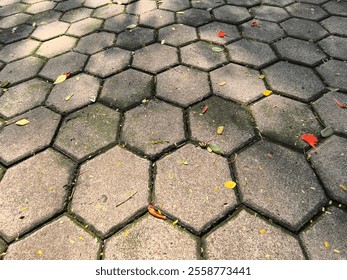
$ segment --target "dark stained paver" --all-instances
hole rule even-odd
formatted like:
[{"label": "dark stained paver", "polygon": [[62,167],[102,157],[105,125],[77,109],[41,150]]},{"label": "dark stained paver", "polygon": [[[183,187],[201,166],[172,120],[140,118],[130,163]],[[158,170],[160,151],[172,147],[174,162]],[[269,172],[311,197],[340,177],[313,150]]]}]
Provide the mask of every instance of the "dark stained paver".
[{"label": "dark stained paver", "polygon": [[300,39],[317,41],[327,35],[328,33],[319,23],[312,21],[304,19],[296,18],[291,18],[280,24],[281,26],[289,36],[295,37]]},{"label": "dark stained paver", "polygon": [[255,18],[272,22],[279,22],[283,21],[289,17],[289,15],[286,11],[285,9],[277,7],[271,6],[262,5],[250,9],[251,13],[253,14]]},{"label": "dark stained paver", "polygon": [[141,27],[137,27],[137,28],[129,30],[126,30],[118,35],[117,42],[117,46],[128,50],[134,51],[134,50],[142,48],[144,46],[154,42],[154,30],[146,28]]},{"label": "dark stained paver", "polygon": [[86,54],[93,54],[97,52],[112,46],[114,41],[115,41],[116,36],[114,34],[103,32],[99,32],[101,33],[94,33],[81,38],[78,43],[77,47],[76,48],[77,51]]},{"label": "dark stained paver", "polygon": [[329,55],[332,57],[343,60],[347,60],[347,38],[340,37],[334,36],[330,36],[328,37],[323,39],[318,43],[321,48]]},{"label": "dark stained paver", "polygon": [[209,12],[204,10],[192,8],[176,14],[177,20],[177,22],[183,24],[197,27],[207,23],[211,21],[212,20],[211,16]]},{"label": "dark stained paver", "polygon": [[339,88],[346,91],[347,89],[347,63],[345,62],[335,60],[331,60],[316,68],[318,72],[322,77],[323,79],[329,86]]},{"label": "dark stained paver", "polygon": [[16,26],[16,28],[15,30],[11,29],[7,29],[3,31],[1,31],[0,36],[0,43],[8,44],[19,40],[24,39],[30,36],[34,29],[34,27],[29,25],[23,24],[22,25]]},{"label": "dark stained paver", "polygon": [[174,23],[175,21],[174,13],[169,11],[159,10],[153,10],[155,11],[150,11],[140,15],[140,24],[146,26],[154,28],[158,28]]},{"label": "dark stained paver", "polygon": [[225,22],[233,24],[239,24],[250,19],[251,17],[250,13],[248,12],[246,8],[237,6],[227,5],[225,5],[220,7],[213,9],[213,14],[215,18],[219,21]]}]

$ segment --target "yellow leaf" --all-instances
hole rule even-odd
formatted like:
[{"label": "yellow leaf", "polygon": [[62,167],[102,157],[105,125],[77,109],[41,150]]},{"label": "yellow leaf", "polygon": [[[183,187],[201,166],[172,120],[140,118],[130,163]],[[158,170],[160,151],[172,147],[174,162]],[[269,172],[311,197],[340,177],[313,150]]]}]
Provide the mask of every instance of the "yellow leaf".
[{"label": "yellow leaf", "polygon": [[208,152],[211,153],[212,153],[212,151],[211,147],[208,146],[207,149]]},{"label": "yellow leaf", "polygon": [[265,75],[259,75],[259,77],[258,75],[259,79],[264,79],[265,77]]},{"label": "yellow leaf", "polygon": [[340,251],[337,249],[332,250],[335,252],[333,253],[338,253],[339,255]]},{"label": "yellow leaf", "polygon": [[79,240],[83,241],[85,239],[81,236],[80,235]]},{"label": "yellow leaf", "polygon": [[173,179],[173,174],[171,173],[168,174],[168,179]]},{"label": "yellow leaf", "polygon": [[224,81],[222,82],[220,82],[219,85],[222,86],[226,85],[226,82]]},{"label": "yellow leaf", "polygon": [[42,255],[43,253],[43,251],[42,250],[38,250],[37,253],[38,255]]},{"label": "yellow leaf", "polygon": [[272,91],[270,90],[265,90],[263,93],[264,96],[268,96],[272,94]]},{"label": "yellow leaf", "polygon": [[21,210],[23,211],[25,211],[29,208],[25,207],[22,207]]},{"label": "yellow leaf", "polygon": [[123,162],[119,161],[118,161],[114,164],[117,166],[119,166],[123,164]]},{"label": "yellow leaf", "polygon": [[69,101],[72,97],[74,94],[73,92],[72,94],[65,96],[64,100],[67,101]]},{"label": "yellow leaf", "polygon": [[19,126],[23,126],[28,124],[30,121],[26,119],[20,119],[22,120],[18,120],[15,124]]},{"label": "yellow leaf", "polygon": [[224,183],[224,186],[227,188],[231,189],[235,188],[236,184],[236,182],[232,181],[228,181]]},{"label": "yellow leaf", "polygon": [[46,189],[50,190],[54,190],[55,188],[55,186],[51,186]]},{"label": "yellow leaf", "polygon": [[218,191],[219,189],[218,185],[217,187],[216,185],[214,188],[215,191]]},{"label": "yellow leaf", "polygon": [[125,232],[125,233],[126,238],[129,234],[129,231],[127,229]]},{"label": "yellow leaf", "polygon": [[222,135],[222,134],[224,130],[224,126],[219,126],[217,129],[217,133],[218,135]]},{"label": "yellow leaf", "polygon": [[131,24],[126,27],[128,29],[132,29],[138,26],[137,25],[137,24]]},{"label": "yellow leaf", "polygon": [[76,242],[73,240],[69,240],[70,243],[73,244]]},{"label": "yellow leaf", "polygon": [[262,234],[266,233],[266,229],[262,229],[258,232],[260,232],[260,234]]},{"label": "yellow leaf", "polygon": [[59,76],[58,76],[54,83],[52,84],[57,84],[61,83],[65,81],[67,77],[66,74],[64,74]]},{"label": "yellow leaf", "polygon": [[179,163],[179,164],[184,165],[188,165],[188,161],[186,160],[181,160]]},{"label": "yellow leaf", "polygon": [[159,215],[162,215],[161,211],[158,209],[157,211]]},{"label": "yellow leaf", "polygon": [[80,80],[80,76],[76,77],[76,80],[79,81]]},{"label": "yellow leaf", "polygon": [[176,225],[178,222],[178,220],[176,220],[171,224]]},{"label": "yellow leaf", "polygon": [[329,247],[329,244],[326,240],[324,243],[324,247],[327,248]]},{"label": "yellow leaf", "polygon": [[192,189],[189,189],[189,192],[192,193],[193,192]]},{"label": "yellow leaf", "polygon": [[341,184],[339,186],[340,190],[341,189],[346,192],[347,192],[347,187]]},{"label": "yellow leaf", "polygon": [[184,12],[182,11],[178,11],[177,14],[184,14]]}]

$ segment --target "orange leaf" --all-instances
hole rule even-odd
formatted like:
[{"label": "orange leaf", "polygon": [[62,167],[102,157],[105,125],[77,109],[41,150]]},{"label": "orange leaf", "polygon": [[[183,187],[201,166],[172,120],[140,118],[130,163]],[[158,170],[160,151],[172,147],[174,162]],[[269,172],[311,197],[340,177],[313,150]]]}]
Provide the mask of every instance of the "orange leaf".
[{"label": "orange leaf", "polygon": [[166,219],[166,216],[160,214],[156,212],[154,207],[152,205],[148,205],[148,207],[147,208],[149,213],[153,216],[160,219]]},{"label": "orange leaf", "polygon": [[306,142],[316,151],[317,151],[316,147],[314,146],[318,143],[318,139],[312,134],[305,134],[301,136],[301,139]]},{"label": "orange leaf", "polygon": [[251,26],[254,27],[258,26],[257,25],[257,23],[258,22],[255,21],[251,22]]},{"label": "orange leaf", "polygon": [[204,107],[201,112],[203,115],[208,109],[208,105],[204,106]]},{"label": "orange leaf", "polygon": [[337,105],[338,107],[343,108],[347,108],[347,103],[341,103],[335,99],[333,99]]},{"label": "orange leaf", "polygon": [[218,33],[218,37],[223,38],[226,36],[225,32],[222,30],[221,29]]}]

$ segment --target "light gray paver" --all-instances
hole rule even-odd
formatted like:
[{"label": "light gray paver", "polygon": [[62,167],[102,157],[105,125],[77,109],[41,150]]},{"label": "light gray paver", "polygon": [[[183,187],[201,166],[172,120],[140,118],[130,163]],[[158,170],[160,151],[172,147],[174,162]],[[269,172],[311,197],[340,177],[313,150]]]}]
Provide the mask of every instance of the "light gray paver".
[{"label": "light gray paver", "polygon": [[[236,26],[229,24],[218,22],[214,22],[210,23],[200,27],[199,29],[200,39],[219,44],[224,45],[241,38]],[[224,31],[226,35],[222,38],[218,36],[217,35],[220,30]]]},{"label": "light gray paver", "polygon": [[343,60],[347,60],[347,38],[340,37],[336,36],[330,36],[328,37],[323,39],[318,43],[321,48],[329,55],[332,57]]},{"label": "light gray paver", "polygon": [[182,11],[189,8],[190,7],[190,3],[189,0],[174,1],[170,0],[163,0],[159,3],[158,4],[159,8],[176,12],[178,11]]},{"label": "light gray paver", "polygon": [[92,9],[84,8],[77,8],[79,9],[74,9],[65,13],[64,14],[61,19],[63,21],[71,23],[87,18],[93,13],[93,11]]},{"label": "light gray paver", "polygon": [[127,5],[126,10],[127,13],[131,14],[135,14],[139,15],[147,12],[156,9],[156,3],[152,1],[148,0],[141,0]]},{"label": "light gray paver", "polygon": [[219,6],[224,5],[224,1],[220,0],[195,0],[191,1],[191,3],[194,8],[205,9],[214,8]]},{"label": "light gray paver", "polygon": [[266,21],[262,21],[259,23],[257,23],[257,26],[252,26],[253,20],[249,21],[240,25],[241,29],[241,33],[244,37],[261,41],[266,43],[270,43],[283,37],[284,37],[285,33],[284,32],[277,23],[270,22]]},{"label": "light gray paver", "polygon": [[5,47],[1,49],[0,54],[0,60],[1,60],[7,63],[11,62],[15,60],[23,58],[30,55],[39,47],[40,43],[38,41],[30,39],[25,39],[5,46]]},{"label": "light gray paver", "polygon": [[328,34],[328,33],[319,23],[312,21],[303,19],[295,18],[290,18],[284,22],[280,23],[281,26],[289,36],[290,36],[305,40],[309,40],[316,41],[322,38]]},{"label": "light gray paver", "polygon": [[62,54],[71,50],[76,45],[77,39],[73,37],[67,36],[63,35],[65,36],[58,37],[50,40],[43,43],[35,53],[39,55],[47,58],[51,58],[60,54]]},{"label": "light gray paver", "polygon": [[30,15],[23,13],[19,13],[17,14],[5,17],[0,20],[0,28],[5,29],[13,27],[24,23],[30,19],[31,17]]},{"label": "light gray paver", "polygon": [[125,8],[125,6],[123,5],[113,4],[110,4],[103,6],[96,9],[93,13],[93,17],[103,19],[107,19],[113,16],[115,16],[123,13]]},{"label": "light gray paver", "polygon": [[137,28],[129,30],[126,30],[118,35],[117,41],[116,43],[118,47],[121,47],[125,49],[135,51],[133,50],[139,49],[155,41],[154,38],[155,37],[153,29],[145,28],[141,27],[137,27]]},{"label": "light gray paver", "polygon": [[198,39],[196,29],[190,26],[188,26],[181,24],[174,24],[169,26],[159,29],[158,38],[159,41],[165,40],[165,44],[167,44],[175,46],[180,46],[195,40]]},{"label": "light gray paver", "polygon": [[320,20],[328,16],[327,12],[320,7],[320,6],[304,3],[294,3],[294,4],[287,6],[286,9],[291,15],[295,17],[313,20]]},{"label": "light gray paver", "polygon": [[225,1],[229,4],[242,6],[246,7],[250,7],[258,4],[262,2],[259,0],[227,0]]},{"label": "light gray paver", "polygon": [[323,6],[330,14],[343,16],[347,16],[347,5],[346,1],[333,1],[333,0],[323,4],[322,8]]},{"label": "light gray paver", "polygon": [[250,11],[254,16],[257,19],[266,20],[272,22],[280,22],[288,18],[289,16],[285,9],[277,7],[271,6],[262,5],[250,9]]},{"label": "light gray paver", "polygon": [[247,9],[243,7],[229,5],[226,5],[213,9],[213,14],[215,18],[219,21],[220,21],[232,24],[239,24],[252,18],[251,17],[251,16]]},{"label": "light gray paver", "polygon": [[84,37],[82,37],[79,41],[77,47],[74,49],[79,52],[87,54],[93,54],[97,52],[112,46],[114,41],[115,41],[116,36],[114,34],[105,32],[100,32],[98,33],[93,33]]},{"label": "light gray paver", "polygon": [[345,62],[335,60],[331,60],[316,68],[316,69],[323,79],[329,86],[339,88],[342,90],[347,91],[347,63]]},{"label": "light gray paver", "polygon": [[140,24],[150,27],[154,28],[158,28],[174,23],[175,21],[174,13],[169,11],[159,10],[153,10],[155,11],[150,11],[140,15]]},{"label": "light gray paver", "polygon": [[68,35],[72,35],[74,36],[81,37],[99,29],[101,26],[103,22],[102,20],[93,18],[87,18],[82,20],[71,24],[71,25],[67,32]]},{"label": "light gray paver", "polygon": [[112,31],[116,33],[119,33],[125,30],[126,30],[127,26],[128,26],[132,24],[137,24],[138,20],[138,17],[134,15],[122,14],[115,16],[110,18],[105,21],[103,29],[108,31]]},{"label": "light gray paver", "polygon": [[333,16],[330,17],[320,22],[320,24],[328,30],[331,34],[343,36],[347,36],[347,22],[345,17]]},{"label": "light gray paver", "polygon": [[53,1],[40,1],[42,2],[35,3],[29,6],[26,10],[26,12],[32,14],[36,14],[50,10],[54,8],[57,4]]},{"label": "light gray paver", "polygon": [[194,27],[200,26],[209,22],[212,21],[212,20],[211,16],[209,12],[204,10],[192,8],[176,14],[177,19],[177,23],[183,24],[191,26],[196,26]]},{"label": "light gray paver", "polygon": [[68,29],[70,25],[70,24],[63,22],[57,21],[52,22],[46,25],[42,25],[36,28],[32,35],[31,36],[36,39],[43,41],[48,40],[61,35],[65,34],[65,33]]},{"label": "light gray paver", "polygon": [[84,2],[84,6],[88,7],[89,8],[97,8],[104,5],[108,4],[113,1],[107,0],[85,0]]}]

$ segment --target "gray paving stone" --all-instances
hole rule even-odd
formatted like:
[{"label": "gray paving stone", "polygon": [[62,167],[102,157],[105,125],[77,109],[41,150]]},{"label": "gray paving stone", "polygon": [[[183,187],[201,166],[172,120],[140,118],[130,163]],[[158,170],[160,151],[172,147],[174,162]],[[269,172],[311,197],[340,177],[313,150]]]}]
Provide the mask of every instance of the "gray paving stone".
[{"label": "gray paving stone", "polygon": [[1,49],[0,54],[0,60],[1,60],[7,63],[11,62],[15,60],[23,58],[30,55],[39,47],[40,43],[38,41],[30,39],[25,39],[14,43],[10,44]]},{"label": "gray paving stone", "polygon": [[58,55],[65,53],[71,50],[75,47],[77,40],[76,38],[64,35],[60,37],[52,39],[43,43],[35,53],[39,55],[47,58],[51,58]]},{"label": "gray paving stone", "polygon": [[33,32],[34,28],[35,27],[24,24],[21,24],[23,25],[16,26],[16,28],[15,30],[11,29],[7,29],[0,32],[0,43],[5,44],[9,44],[19,40],[24,39],[30,36],[31,33]]},{"label": "gray paving stone", "polygon": [[153,77],[149,75],[132,69],[127,70],[109,78],[105,80],[102,91],[99,99],[103,101],[107,104],[112,107],[117,107],[125,110],[134,105],[139,103],[143,100],[151,97],[153,93],[154,83]]},{"label": "gray paving stone", "polygon": [[347,114],[347,110],[339,108],[335,102],[334,99],[342,104],[347,103],[347,96],[345,93],[335,92],[329,92],[313,103],[314,108],[321,118],[326,126],[331,126],[334,131],[341,133],[347,134],[347,125],[346,121]]},{"label": "gray paving stone", "polygon": [[110,260],[174,260],[192,260],[198,258],[197,251],[197,238],[178,226],[173,226],[170,222],[156,219],[149,215],[145,215],[145,216],[131,224],[118,233],[105,241],[105,259]]},{"label": "gray paving stone", "polygon": [[85,0],[84,2],[84,6],[88,7],[89,8],[97,8],[104,5],[108,4],[113,1],[107,0]]},{"label": "gray paving stone", "polygon": [[42,104],[45,100],[52,86],[47,82],[35,78],[35,79],[20,84],[16,86],[12,87],[0,97],[0,114],[6,118],[11,118],[15,116]]},{"label": "gray paving stone", "polygon": [[195,28],[181,24],[174,24],[169,26],[159,29],[158,37],[158,41],[160,41],[165,40],[165,44],[167,44],[175,46],[180,46],[188,43],[198,39],[197,33]]},{"label": "gray paving stone", "polygon": [[254,104],[251,108],[260,132],[264,135],[291,146],[302,149],[309,146],[301,138],[302,134],[310,133],[318,136],[322,128],[315,116],[307,105],[287,98],[275,95],[271,95]]},{"label": "gray paving stone", "polygon": [[31,36],[32,37],[42,41],[48,40],[53,38],[59,36],[63,35],[68,29],[70,25],[70,24],[64,22],[56,21],[45,25],[44,25],[37,27]]},{"label": "gray paving stone", "polygon": [[31,57],[24,58],[8,64],[1,70],[0,75],[0,81],[5,81],[7,80],[14,84],[33,77],[39,72],[42,67],[44,63],[44,61],[43,60],[36,57],[30,56]]},{"label": "gray paving stone", "polygon": [[182,11],[186,9],[190,8],[190,4],[189,0],[174,1],[170,0],[162,0],[158,5],[159,8],[176,12],[178,11]]},{"label": "gray paving stone", "polygon": [[32,25],[39,26],[47,24],[52,22],[59,21],[59,20],[63,13],[53,10],[49,10],[32,16],[27,22],[27,23]]},{"label": "gray paving stone", "polygon": [[[100,235],[104,237],[111,229],[118,229],[123,226],[135,215],[146,209],[148,203],[149,193],[148,189],[149,177],[149,161],[141,158],[132,153],[118,146],[92,159],[81,166],[80,173],[75,189],[71,206],[71,211],[81,217],[89,225],[93,226]],[[132,196],[128,201],[125,200]],[[96,184],[99,187],[95,188]]]},{"label": "gray paving stone", "polygon": [[138,1],[127,5],[126,10],[127,13],[131,14],[135,14],[139,15],[149,11],[157,9],[156,8],[156,2],[148,0],[140,0]]},{"label": "gray paving stone", "polygon": [[1,255],[6,251],[8,246],[7,245],[5,242],[6,241],[3,241],[0,237],[0,255]]},{"label": "gray paving stone", "polygon": [[261,0],[262,5],[263,4],[267,4],[269,5],[283,7],[295,2],[295,0]]},{"label": "gray paving stone", "polygon": [[[211,82],[214,94],[221,96],[228,99],[243,103],[248,103],[257,99],[263,95],[263,93],[266,89],[263,82],[259,77],[259,72],[255,70],[235,64],[231,63],[227,65],[211,72],[210,74],[211,78]],[[221,86],[220,83],[224,83],[225,81],[225,85]]]},{"label": "gray paving stone", "polygon": [[322,5],[330,14],[343,16],[347,16],[347,2],[345,1],[338,1],[340,2],[334,1],[329,1],[329,2]]},{"label": "gray paving stone", "polygon": [[211,22],[212,20],[210,13],[207,11],[199,9],[192,8],[187,10],[186,10],[176,14],[177,22],[177,23],[181,23],[187,25],[196,27]]},{"label": "gray paving stone", "polygon": [[62,16],[61,20],[64,21],[71,23],[76,22],[80,20],[88,18],[93,12],[93,10],[92,9],[84,8],[79,8],[67,12]]},{"label": "gray paving stone", "polygon": [[181,48],[181,58],[183,63],[189,65],[194,66],[203,70],[207,70],[208,71],[213,69],[222,64],[227,62],[227,60],[224,52],[215,52],[211,49],[218,46],[204,41],[199,41],[194,43],[193,43]]},{"label": "gray paving stone", "polygon": [[125,49],[133,51],[141,48],[144,46],[154,42],[155,35],[154,34],[154,30],[149,28],[137,27],[137,28],[126,30],[118,35],[116,45]]},{"label": "gray paving stone", "polygon": [[227,0],[225,1],[229,4],[241,6],[248,7],[254,6],[260,3],[260,0]]},{"label": "gray paving stone", "polygon": [[98,103],[96,103],[72,113],[65,118],[60,128],[59,132],[55,141],[54,146],[58,148],[68,155],[81,162],[90,156],[96,153],[101,149],[115,143],[117,139],[117,132],[120,119],[120,113]]},{"label": "gray paving stone", "polygon": [[287,6],[286,9],[291,15],[295,17],[313,20],[320,20],[328,16],[327,12],[317,5],[315,5],[304,3],[294,3],[294,4]]},{"label": "gray paving stone", "polygon": [[[170,67],[175,66],[178,62],[178,54],[176,49],[172,47],[163,45],[156,43],[136,51],[134,55],[132,66],[140,69],[146,71],[153,73],[157,73]],[[152,63],[147,63],[150,61]]]},{"label": "gray paving stone", "polygon": [[225,0],[193,0],[191,1],[192,7],[201,9],[205,9],[214,8],[225,4],[224,1]]},{"label": "gray paving stone", "polygon": [[104,51],[98,53],[91,56],[85,69],[91,73],[103,78],[112,74],[114,74],[120,71],[128,66],[130,62],[131,54],[129,51],[124,50],[117,48],[111,48]]},{"label": "gray paving stone", "polygon": [[234,24],[239,24],[252,18],[252,17],[246,8],[237,6],[228,5],[224,5],[224,6],[213,9],[213,14],[215,18],[216,19],[223,22]]},{"label": "gray paving stone", "polygon": [[276,91],[282,94],[292,97],[296,98],[303,101],[309,101],[320,94],[325,91],[325,87],[319,78],[315,74],[312,69],[294,64],[281,61],[263,70],[263,72],[266,76],[266,80],[271,88]]},{"label": "gray paving stone", "polygon": [[[100,81],[96,78],[85,74],[81,74],[77,78],[73,77],[67,80],[63,83],[55,85],[48,98],[46,102],[46,105],[63,114],[67,114],[88,104],[92,103],[91,97],[97,97],[100,85]],[[65,99],[70,98],[67,100]]]},{"label": "gray paving stone", "polygon": [[304,156],[289,149],[276,144],[265,141],[261,141],[238,154],[235,165],[238,176],[238,183],[241,200],[247,205],[257,210],[294,231],[298,230],[308,221],[314,216],[327,200],[321,187],[313,171],[305,160]]},{"label": "gray paving stone", "polygon": [[[226,159],[195,146],[188,144],[171,154],[161,159],[157,163],[157,172],[155,180],[155,191],[154,204],[162,209],[164,213],[168,213],[178,219],[180,223],[191,229],[199,234],[214,222],[224,216],[229,211],[236,206],[237,200],[234,190],[224,187],[224,183],[231,180],[229,167]],[[195,205],[189,208],[187,212],[187,205]]]},{"label": "gray paving stone", "polygon": [[[206,255],[208,259],[221,260],[219,259],[251,260],[260,259],[264,260],[269,259],[277,260],[282,259],[290,260],[301,259],[305,259],[297,239],[287,232],[280,228],[275,226],[264,219],[258,216],[253,212],[242,210],[230,219],[224,224],[220,226],[203,238],[206,249]],[[265,234],[259,231],[265,231]]]},{"label": "gray paving stone", "polygon": [[271,6],[263,5],[262,5],[250,9],[251,14],[257,19],[259,19],[268,21],[273,22],[280,22],[288,18],[289,18],[289,14],[283,8]]},{"label": "gray paving stone", "polygon": [[252,26],[252,22],[255,22],[253,21],[254,20],[241,24],[241,33],[244,37],[257,40],[262,41],[266,43],[270,43],[279,39],[285,35],[284,31],[281,29],[277,23],[262,21],[256,26]]},{"label": "gray paving stone", "polygon": [[[100,245],[99,241],[88,233],[82,228],[75,224],[71,219],[66,216],[62,216],[57,220],[53,221],[37,231],[21,240],[10,245],[10,246],[5,257],[6,260],[13,260],[15,259],[24,260],[94,260],[98,259],[98,252]],[[38,254],[39,250],[41,254]]]},{"label": "gray paving stone", "polygon": [[140,15],[140,24],[146,26],[154,28],[158,28],[171,24],[175,22],[175,17],[173,12],[161,10],[153,10],[155,11],[150,11]]},{"label": "gray paving stone", "polygon": [[86,54],[93,54],[107,48],[112,46],[114,41],[115,41],[116,37],[114,34],[105,32],[99,32],[97,33],[93,33],[84,37],[82,37],[79,41],[77,47],[74,49],[80,52]]},{"label": "gray paving stone", "polygon": [[247,39],[243,39],[226,46],[229,52],[229,56],[231,61],[251,66],[257,69],[261,68],[276,61],[277,57],[276,55],[268,44],[263,43]]},{"label": "gray paving stone", "polygon": [[107,19],[104,24],[104,30],[111,31],[118,33],[122,32],[127,29],[126,28],[126,27],[132,24],[137,24],[138,18],[138,17],[134,15],[122,14],[120,15]]},{"label": "gray paving stone", "polygon": [[287,61],[291,61],[304,64],[308,66],[314,66],[322,62],[327,57],[320,49],[316,44],[306,41],[288,37],[273,44],[274,47],[279,54],[280,54],[281,58]]},{"label": "gray paving stone", "polygon": [[[199,28],[199,34],[201,39],[204,40],[215,43],[223,45],[230,43],[233,41],[240,39],[241,37],[236,27],[236,26],[224,23],[218,22],[214,22],[207,24]],[[218,32],[222,30],[227,35],[222,38],[218,36]]]},{"label": "gray paving stone", "polygon": [[323,78],[323,79],[329,86],[339,88],[342,90],[347,91],[347,66],[346,62],[339,61],[335,60],[331,60],[316,68],[318,72]]},{"label": "gray paving stone", "polygon": [[76,74],[82,70],[87,60],[88,56],[78,53],[74,52],[70,52],[65,54],[61,55],[49,60],[41,71],[39,75],[51,81],[55,81],[59,75],[61,75],[70,72],[70,74]]},{"label": "gray paving stone", "polygon": [[[231,152],[250,141],[255,135],[252,125],[252,117],[248,111],[237,104],[223,99],[216,96],[210,98],[193,106],[189,111],[189,120],[190,128],[193,140],[201,141],[205,143],[214,144],[221,148],[225,154],[231,154]],[[222,135],[217,135],[217,128],[222,125],[224,128]],[[205,114],[200,114],[205,105],[208,105],[208,110]]]},{"label": "gray paving stone", "polygon": [[295,18],[291,18],[280,24],[281,26],[289,36],[295,37],[301,39],[307,40],[316,41],[326,36],[328,33],[319,23],[312,21],[303,19]]},{"label": "gray paving stone", "polygon": [[107,19],[114,16],[119,15],[123,13],[125,9],[125,6],[123,5],[113,4],[110,4],[103,6],[96,9],[93,13],[93,17],[103,19]]},{"label": "gray paving stone", "polygon": [[166,71],[156,76],[157,83],[156,88],[156,96],[160,97],[164,99],[172,102],[177,103],[182,106],[186,107],[193,103],[198,101],[210,94],[210,90],[208,78],[208,74],[193,68],[189,68],[181,65]]},{"label": "gray paving stone", "polygon": [[17,26],[18,25],[25,23],[31,16],[27,14],[23,13],[19,13],[17,14],[5,17],[0,20],[0,28],[5,29]]},{"label": "gray paving stone", "polygon": [[[310,259],[320,260],[324,260],[328,259],[333,260],[347,260],[347,245],[345,237],[345,233],[347,229],[347,223],[346,225],[347,216],[346,211],[335,207],[331,207],[327,210],[332,214],[324,213],[316,222],[301,233],[300,237]],[[326,241],[329,248],[324,247]]]},{"label": "gray paving stone", "polygon": [[36,3],[35,3],[29,6],[26,10],[26,12],[32,14],[36,14],[53,9],[57,4],[53,1],[44,1]]},{"label": "gray paving stone", "polygon": [[300,0],[300,2],[312,4],[322,4],[328,1],[329,0]]},{"label": "gray paving stone", "polygon": [[141,105],[125,113],[125,119],[122,131],[121,139],[124,143],[141,151],[149,157],[153,157],[173,146],[185,140],[183,117],[183,113],[181,109],[173,106],[161,101],[153,100],[144,105]]},{"label": "gray paving stone", "polygon": [[332,35],[322,40],[318,43],[319,45],[326,53],[332,57],[343,60],[347,60],[347,38],[344,38]]},{"label": "gray paving stone", "polygon": [[17,3],[21,0],[4,0],[1,2],[2,6],[5,6]]},{"label": "gray paving stone", "polygon": [[25,10],[28,6],[26,4],[20,3],[14,3],[14,4],[1,7],[0,8],[0,15],[1,17],[5,17],[11,15],[19,13],[26,11]]},{"label": "gray paving stone", "polygon": [[93,32],[99,29],[101,26],[103,22],[102,20],[93,18],[87,18],[82,20],[71,24],[71,25],[67,32],[68,35],[72,35],[74,36],[81,37],[88,34]]},{"label": "gray paving stone", "polygon": [[63,210],[67,196],[67,190],[65,186],[69,184],[75,167],[73,162],[59,153],[51,149],[48,149],[43,152],[30,158],[7,170],[0,184],[0,191],[1,195],[0,200],[1,209],[0,230],[1,233],[7,241],[11,241],[29,230],[35,226],[43,222],[51,217],[55,214]]},{"label": "gray paving stone", "polygon": [[66,12],[70,10],[78,8],[83,6],[83,4],[85,0],[69,0],[65,1],[58,3],[56,7],[55,6],[55,10]]}]

